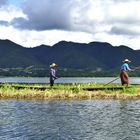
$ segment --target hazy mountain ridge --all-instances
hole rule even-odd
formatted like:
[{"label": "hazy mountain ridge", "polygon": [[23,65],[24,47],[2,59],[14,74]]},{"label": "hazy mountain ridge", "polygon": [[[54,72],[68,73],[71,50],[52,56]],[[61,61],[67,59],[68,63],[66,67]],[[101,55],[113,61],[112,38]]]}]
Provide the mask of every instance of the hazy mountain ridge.
[{"label": "hazy mountain ridge", "polygon": [[[0,61],[1,75],[5,73],[3,73],[3,69],[9,68],[6,73],[8,73],[9,72],[11,73],[10,69],[15,68],[14,76],[15,75],[21,74],[19,75],[30,75],[41,76],[45,75],[45,71],[48,71],[49,67],[49,65],[53,62],[57,63],[62,73],[62,75],[64,71],[65,73],[69,70],[76,71],[82,73],[86,73],[90,72],[93,74],[97,72],[115,72],[119,71],[120,65],[122,64],[122,60],[126,58],[130,59],[132,62],[131,66],[132,65],[133,67],[138,66],[140,65],[140,51],[138,50],[134,50],[126,46],[120,46],[116,47],[111,45],[111,44],[104,42],[92,42],[87,44],[83,43],[78,43],[62,41],[52,46],[42,45],[32,48],[26,48],[8,40],[0,40],[0,54],[1,58]],[[19,74],[15,74],[17,70]],[[20,72],[18,71],[19,69],[21,67]],[[7,74],[10,75],[12,74]]]}]

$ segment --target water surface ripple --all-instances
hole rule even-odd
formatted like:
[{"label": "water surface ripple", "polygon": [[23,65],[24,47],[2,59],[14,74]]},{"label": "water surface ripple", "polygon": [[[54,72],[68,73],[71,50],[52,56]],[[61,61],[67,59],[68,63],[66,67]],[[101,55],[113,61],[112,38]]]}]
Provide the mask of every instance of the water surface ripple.
[{"label": "water surface ripple", "polygon": [[100,100],[68,101],[35,101],[13,100],[0,100],[0,140],[140,140],[140,100]]}]

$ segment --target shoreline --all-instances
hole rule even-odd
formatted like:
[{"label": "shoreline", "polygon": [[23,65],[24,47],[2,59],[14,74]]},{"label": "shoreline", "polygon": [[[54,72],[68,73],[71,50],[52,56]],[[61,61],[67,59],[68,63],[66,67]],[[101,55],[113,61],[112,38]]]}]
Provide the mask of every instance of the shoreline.
[{"label": "shoreline", "polygon": [[[44,85],[40,85],[18,84],[2,84],[0,87],[0,99],[16,99],[35,100],[82,100],[101,99],[113,99],[117,100],[120,99],[124,100],[129,99],[140,99],[140,87],[138,86],[123,87],[120,90],[120,85],[114,84],[110,85],[103,89],[105,90],[99,90],[105,85],[97,84],[70,84],[72,85],[57,84],[52,88],[51,89],[47,83],[44,87]],[[100,89],[94,91],[82,90],[85,88],[95,88],[95,87]],[[40,88],[44,88],[44,90],[37,89],[37,87]],[[14,87],[23,87],[19,89],[18,89]],[[110,89],[107,88],[115,87],[110,90]],[[114,89],[116,88],[117,90]]]}]

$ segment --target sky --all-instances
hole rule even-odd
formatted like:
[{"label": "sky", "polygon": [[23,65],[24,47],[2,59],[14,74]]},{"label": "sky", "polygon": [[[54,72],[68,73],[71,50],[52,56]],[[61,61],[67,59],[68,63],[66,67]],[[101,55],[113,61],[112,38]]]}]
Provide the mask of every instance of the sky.
[{"label": "sky", "polygon": [[140,4],[140,0],[0,0],[0,39],[8,39],[12,41],[25,47],[34,47],[43,44],[52,46],[62,40],[83,43],[89,43],[95,41],[103,42],[107,42],[114,46],[125,45],[133,49],[138,50],[140,49],[140,10],[139,6]]}]

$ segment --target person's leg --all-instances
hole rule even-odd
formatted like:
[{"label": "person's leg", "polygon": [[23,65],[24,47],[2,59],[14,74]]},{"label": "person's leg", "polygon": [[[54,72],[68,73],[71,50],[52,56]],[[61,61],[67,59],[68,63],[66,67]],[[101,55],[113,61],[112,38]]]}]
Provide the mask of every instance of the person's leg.
[{"label": "person's leg", "polygon": [[54,84],[54,80],[50,80],[50,86],[52,87]]},{"label": "person's leg", "polygon": [[120,75],[122,85],[128,85],[129,84],[129,80],[127,72],[123,71],[122,71]]}]

